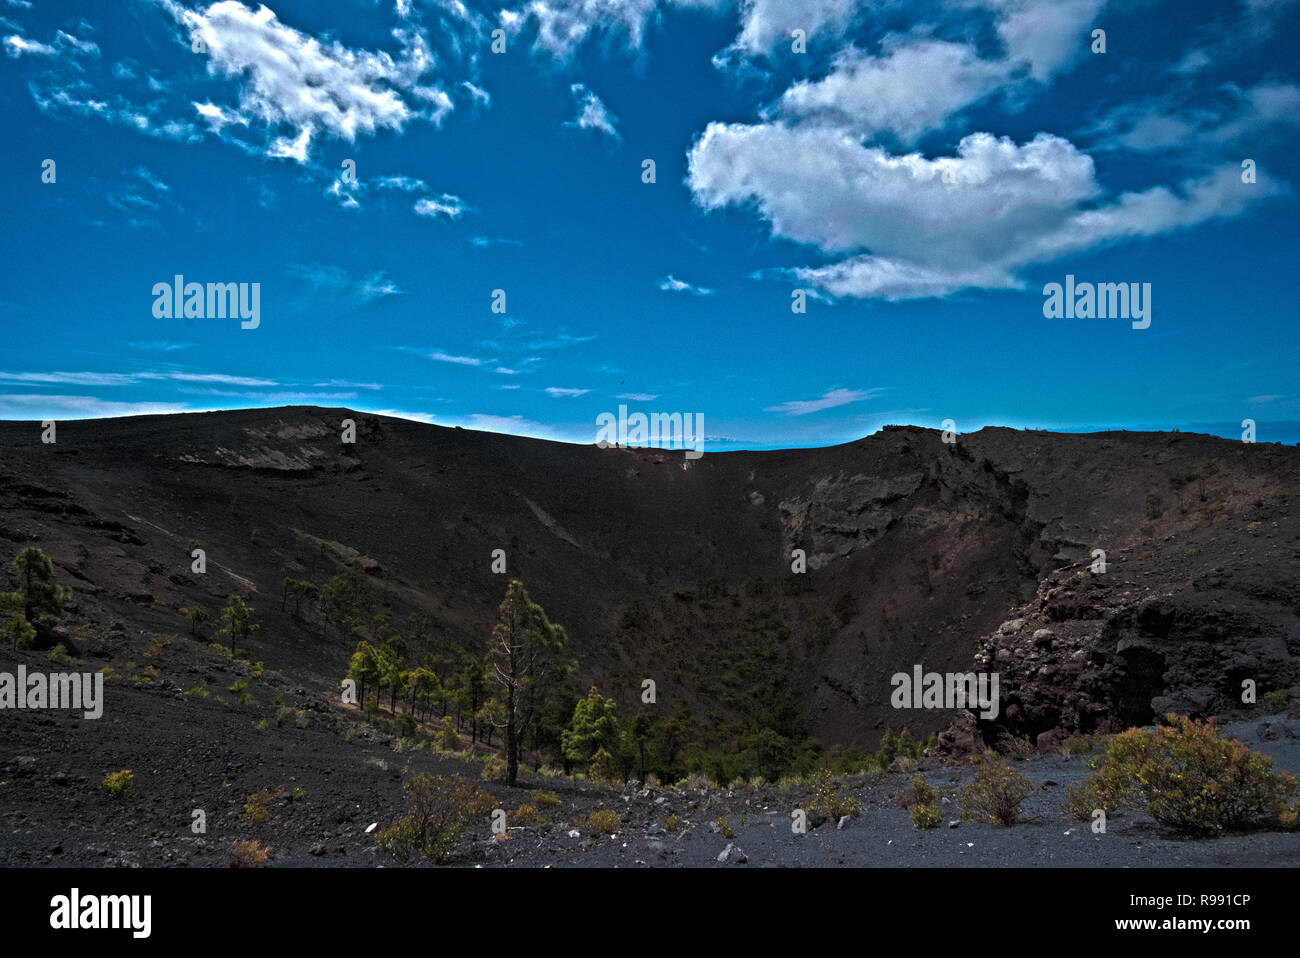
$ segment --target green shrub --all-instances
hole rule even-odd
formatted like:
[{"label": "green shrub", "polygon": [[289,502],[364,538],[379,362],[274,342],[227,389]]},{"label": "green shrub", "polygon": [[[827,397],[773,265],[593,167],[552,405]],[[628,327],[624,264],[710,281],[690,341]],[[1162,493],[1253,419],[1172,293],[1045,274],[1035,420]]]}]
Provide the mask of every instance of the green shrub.
[{"label": "green shrub", "polygon": [[133,772],[129,770],[123,770],[107,774],[101,783],[101,787],[108,792],[113,799],[123,799],[130,791],[134,782]]},{"label": "green shrub", "polygon": [[845,815],[856,816],[860,813],[861,804],[858,799],[842,789],[836,784],[828,770],[823,769],[816,774],[813,779],[814,796],[809,804],[809,811],[824,814],[829,818],[837,820]]},{"label": "green shrub", "polygon": [[1290,829],[1297,825],[1296,780],[1290,773],[1272,773],[1273,758],[1254,752],[1237,740],[1222,739],[1213,718],[1204,722],[1170,713],[1166,718],[1168,724],[1149,730],[1135,728],[1112,738],[1100,769],[1086,781],[1084,794],[1073,798],[1077,806],[1087,800],[1109,812],[1127,805],[1143,806],[1155,821],[1184,833],[1203,835],[1275,825]]},{"label": "green shrub", "polygon": [[415,717],[408,712],[398,714],[395,724],[396,733],[400,739],[411,739],[415,737],[418,730],[418,726]]},{"label": "green shrub", "polygon": [[942,813],[937,805],[912,805],[909,810],[914,827],[918,829],[928,829],[938,827],[942,822]]},{"label": "green shrub", "polygon": [[264,787],[248,796],[244,808],[245,814],[251,824],[258,825],[263,824],[268,820],[272,803],[283,795],[284,791],[282,787],[273,792],[268,788]]},{"label": "green shrub", "polygon": [[593,757],[588,773],[591,779],[596,782],[614,782],[618,777],[615,765],[615,760],[609,751],[602,747],[597,750]]},{"label": "green shrub", "polygon": [[1023,761],[1038,755],[1038,749],[1028,736],[1017,737],[1009,733],[1004,733],[997,743],[997,751],[1001,754],[1017,761]]},{"label": "green shrub", "polygon": [[963,817],[968,821],[1009,826],[1018,823],[1021,803],[1034,789],[1025,777],[1011,765],[1000,760],[990,752],[972,757],[976,767],[975,781],[961,791],[959,802],[963,811]]},{"label": "green shrub", "polygon": [[438,733],[438,746],[447,751],[456,751],[460,749],[460,736],[456,729],[454,720],[449,716],[444,716],[441,720]]},{"label": "green shrub", "polygon": [[10,619],[5,629],[4,636],[12,650],[29,648],[34,642],[37,634],[35,628],[20,614]]},{"label": "green shrub", "polygon": [[256,867],[265,863],[269,857],[270,847],[265,847],[255,840],[241,841],[237,840],[232,842],[227,851],[227,865],[232,868],[243,867]]},{"label": "green shrub", "polygon": [[531,794],[532,803],[540,810],[557,809],[562,805],[561,799],[553,792],[549,792],[542,790],[534,790]]},{"label": "green shrub", "polygon": [[488,814],[497,804],[497,800],[485,791],[476,788],[470,780],[460,775],[434,776],[422,773],[407,779],[403,784],[409,812],[390,827],[377,832],[376,841],[385,852],[401,862],[417,857],[437,862],[444,861],[450,854],[466,823],[476,816]]},{"label": "green shrub", "polygon": [[491,754],[485,759],[481,772],[481,779],[489,781],[502,781],[507,775],[507,763],[505,758],[498,754]]},{"label": "green shrub", "polygon": [[1088,783],[1084,782],[1071,785],[1067,787],[1066,796],[1061,805],[1062,810],[1073,819],[1082,822],[1091,820],[1095,810],[1101,809],[1108,814],[1114,809],[1105,809],[1104,802]]},{"label": "green shrub", "polygon": [[64,645],[61,643],[55,645],[48,653],[50,661],[55,664],[64,665],[80,664],[80,660],[76,659],[70,655]]},{"label": "green shrub", "polygon": [[236,702],[242,705],[250,704],[252,700],[251,694],[246,691],[247,687],[247,682],[240,680],[236,680],[227,690],[234,694]]},{"label": "green shrub", "polygon": [[1287,711],[1289,704],[1289,691],[1285,689],[1278,689],[1264,693],[1259,700],[1260,709],[1267,714],[1279,714]]},{"label": "green shrub", "polygon": [[1096,744],[1092,736],[1080,735],[1066,737],[1059,747],[1060,754],[1068,757],[1089,755],[1094,751]]},{"label": "green shrub", "polygon": [[596,834],[613,834],[621,824],[621,815],[609,809],[599,809],[592,812],[585,818],[576,823],[579,827]]},{"label": "green shrub", "polygon": [[922,830],[936,827],[942,822],[942,814],[937,802],[939,796],[937,791],[927,783],[923,775],[918,773],[914,778],[911,790],[909,809],[914,827]]}]

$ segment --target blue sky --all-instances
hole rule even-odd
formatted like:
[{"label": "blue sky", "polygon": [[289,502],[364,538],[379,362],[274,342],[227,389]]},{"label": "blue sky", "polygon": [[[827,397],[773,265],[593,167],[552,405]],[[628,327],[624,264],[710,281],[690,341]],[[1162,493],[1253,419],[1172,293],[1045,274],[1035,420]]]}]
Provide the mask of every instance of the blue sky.
[{"label": "blue sky", "polygon": [[[592,443],[599,414],[629,410],[702,415],[708,448],[803,446],[848,441],[891,423],[1087,428],[1196,428],[1236,436],[1250,417],[1261,441],[1300,439],[1295,284],[1298,244],[1294,157],[1300,144],[1300,89],[1295,72],[1300,0],[1222,0],[1214,3],[1099,0],[554,0],[503,6],[444,0],[240,3],[127,0],[113,4],[0,0],[0,105],[9,145],[0,155],[6,185],[0,419],[60,419],[306,403],[379,411],[445,424]],[[1151,326],[1139,330],[1125,318],[1045,318],[1043,287],[1070,274],[1080,282],[1151,284]],[[154,284],[258,282],[260,321],[154,316]],[[806,313],[791,312],[793,290],[806,290]],[[643,160],[655,160],[655,183],[643,183]],[[505,290],[505,313],[491,311],[496,289]]]}]

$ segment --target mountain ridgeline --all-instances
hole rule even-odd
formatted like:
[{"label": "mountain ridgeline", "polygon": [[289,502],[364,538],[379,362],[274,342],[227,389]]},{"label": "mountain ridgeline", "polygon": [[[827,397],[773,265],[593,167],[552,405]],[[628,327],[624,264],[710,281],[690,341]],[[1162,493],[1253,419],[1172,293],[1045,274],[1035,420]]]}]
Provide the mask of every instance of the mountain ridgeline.
[{"label": "mountain ridgeline", "polygon": [[[581,446],[462,430],[336,409],[290,407],[58,423],[56,443],[42,443],[39,423],[0,422],[0,540],[13,555],[32,544],[51,556],[55,581],[72,589],[57,639],[97,668],[137,654],[130,642],[141,634],[207,641],[230,594],[244,598],[260,627],[242,640],[254,658],[324,697],[336,698],[359,641],[399,632],[412,666],[486,653],[508,583],[517,578],[565,635],[575,691],[597,685],[625,717],[642,710],[645,679],[655,683],[655,710],[683,719],[675,761],[727,776],[775,776],[813,756],[875,749],[886,731],[942,735],[943,748],[961,750],[1008,735],[1037,739],[1124,728],[1169,710],[1207,716],[1241,711],[1244,681],[1264,693],[1300,682],[1300,513],[1296,499],[1300,449],[1176,433],[1058,434],[990,427],[945,444],[936,430],[894,426],[855,442],[821,449],[712,453],[690,461],[679,451]],[[894,708],[892,676],[924,672],[998,671],[1001,705],[995,718],[966,710]],[[366,596],[362,615],[341,623],[326,598],[342,577]],[[198,606],[212,614],[209,626],[185,621],[183,611]],[[344,419],[356,421],[355,443],[341,441]],[[192,571],[195,548],[203,550],[206,572]]]}]

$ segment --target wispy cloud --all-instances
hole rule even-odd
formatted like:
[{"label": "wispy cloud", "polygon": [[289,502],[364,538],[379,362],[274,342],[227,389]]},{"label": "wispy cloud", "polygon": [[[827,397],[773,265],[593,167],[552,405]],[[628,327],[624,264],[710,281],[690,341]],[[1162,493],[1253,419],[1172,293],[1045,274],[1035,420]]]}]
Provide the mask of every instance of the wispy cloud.
[{"label": "wispy cloud", "polygon": [[245,386],[277,386],[277,381],[267,379],[215,373],[192,373],[180,371],[145,371],[132,373],[64,372],[0,372],[0,382],[19,382],[33,384],[99,386],[122,386],[135,385],[145,381],[167,381],[197,383],[210,383]]},{"label": "wispy cloud", "polygon": [[639,402],[647,402],[655,400],[659,398],[658,394],[638,393],[626,393],[620,394],[615,398],[625,400]]},{"label": "wispy cloud", "polygon": [[0,394],[0,418],[99,418],[183,412],[190,410],[187,405],[176,403],[110,401],[91,396],[74,395],[20,394]]},{"label": "wispy cloud", "polygon": [[850,390],[841,388],[829,391],[816,399],[787,401],[776,406],[766,407],[764,411],[781,413],[794,416],[805,415],[872,398],[879,394],[879,390]]},{"label": "wispy cloud", "polygon": [[83,372],[52,372],[48,373],[34,372],[0,372],[0,381],[6,382],[60,385],[111,386],[129,385],[138,382],[138,377],[127,374]]},{"label": "wispy cloud", "polygon": [[443,216],[453,220],[458,218],[468,209],[461,199],[453,195],[444,193],[437,199],[432,199],[427,197],[417,200],[413,207],[413,211],[418,215],[431,218]]},{"label": "wispy cloud", "polygon": [[482,235],[476,235],[470,239],[471,244],[478,248],[488,248],[492,246],[512,246],[519,247],[524,245],[521,241],[503,237],[490,237]]},{"label": "wispy cloud", "polygon": [[573,83],[570,88],[577,103],[578,112],[575,118],[564,125],[581,129],[591,129],[617,140],[620,136],[615,127],[616,118],[612,115],[602,100],[582,83]]},{"label": "wispy cloud", "polygon": [[427,358],[441,362],[474,367],[478,367],[484,365],[484,360],[478,357],[455,355],[450,354],[440,351],[435,351],[427,354]]},{"label": "wispy cloud", "polygon": [[546,387],[544,391],[551,396],[557,398],[575,398],[586,394],[591,390],[580,388],[552,387]]},{"label": "wispy cloud", "polygon": [[713,289],[698,286],[676,278],[671,273],[659,283],[658,288],[663,291],[678,292],[685,292],[699,296],[708,296],[714,293]]},{"label": "wispy cloud", "polygon": [[389,296],[404,293],[382,270],[367,276],[353,276],[340,267],[318,264],[292,264],[286,269],[289,274],[305,281],[312,287],[313,293],[326,294],[335,299],[347,298],[361,305]]},{"label": "wispy cloud", "polygon": [[335,40],[322,40],[282,23],[268,6],[247,7],[237,2],[220,2],[192,11],[176,0],[157,0],[187,33],[190,41],[203,41],[210,73],[237,83],[238,104],[223,111],[261,124],[274,136],[265,154],[306,164],[314,142],[323,135],[353,143],[359,134],[372,135],[381,130],[402,131],[412,120],[421,119],[438,124],[454,107],[444,90],[424,83],[424,76],[435,68],[435,59],[423,31],[399,30],[393,32],[403,47],[398,55],[348,47]]},{"label": "wispy cloud", "polygon": [[126,345],[132,348],[149,351],[169,352],[192,348],[195,344],[186,342],[177,342],[166,340],[156,340],[148,341],[139,340],[130,342]]},{"label": "wispy cloud", "polygon": [[180,372],[154,373],[138,373],[139,379],[162,380],[168,380],[193,383],[207,383],[237,386],[254,387],[275,386],[280,385],[276,381],[262,378],[206,373],[197,374]]},{"label": "wispy cloud", "polygon": [[409,177],[404,175],[392,175],[378,178],[375,182],[376,187],[380,189],[388,189],[409,192],[421,191],[427,189],[425,182],[421,179]]}]

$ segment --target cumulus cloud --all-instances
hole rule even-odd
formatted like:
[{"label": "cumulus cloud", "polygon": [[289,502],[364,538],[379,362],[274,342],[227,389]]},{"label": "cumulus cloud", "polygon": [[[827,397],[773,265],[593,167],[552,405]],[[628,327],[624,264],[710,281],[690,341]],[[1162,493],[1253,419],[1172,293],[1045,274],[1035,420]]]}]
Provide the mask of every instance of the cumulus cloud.
[{"label": "cumulus cloud", "polygon": [[970,45],[934,40],[892,45],[882,57],[869,56],[851,46],[836,56],[831,73],[819,81],[800,81],[788,89],[778,102],[781,113],[792,118],[816,117],[854,126],[866,132],[883,129],[896,133],[904,142],[912,142],[927,131],[942,126],[950,116],[996,91],[1007,80],[1008,70],[1004,63],[982,59]]},{"label": "cumulus cloud", "polygon": [[1007,60],[1027,66],[1033,79],[1043,82],[1087,53],[1089,35],[1106,0],[976,0],[983,6],[995,12],[997,18],[996,31],[1004,47]]},{"label": "cumulus cloud", "polygon": [[811,43],[838,39],[849,25],[860,6],[857,0],[740,0],[740,32],[733,44],[733,48],[748,55],[766,54],[779,42],[789,43],[793,29],[802,29]]},{"label": "cumulus cloud", "polygon": [[1023,145],[982,132],[963,137],[954,156],[928,159],[918,154],[894,155],[836,127],[792,127],[777,123],[752,125],[711,123],[689,153],[688,182],[698,204],[706,209],[751,204],[769,223],[774,235],[814,246],[827,253],[856,254],[836,264],[798,269],[795,274],[834,295],[898,298],[943,295],[962,288],[1002,288],[1020,285],[1014,273],[1020,267],[1119,240],[1160,234],[1240,212],[1249,203],[1279,188],[1261,183],[1244,187],[1234,166],[1221,168],[1208,177],[1187,182],[1177,191],[1162,187],[1122,195],[1107,203],[1092,205],[1102,194],[1091,159],[1063,138],[1041,133]]}]

